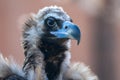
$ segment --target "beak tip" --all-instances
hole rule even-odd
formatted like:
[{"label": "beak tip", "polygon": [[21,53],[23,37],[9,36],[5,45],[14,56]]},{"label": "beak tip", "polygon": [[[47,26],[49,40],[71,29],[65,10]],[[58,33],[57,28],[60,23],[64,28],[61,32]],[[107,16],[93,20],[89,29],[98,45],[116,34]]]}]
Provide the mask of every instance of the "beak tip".
[{"label": "beak tip", "polygon": [[77,42],[77,45],[79,45],[80,41],[79,39]]},{"label": "beak tip", "polygon": [[[79,45],[81,38],[81,32],[79,31],[77,38],[76,36],[77,44],[78,45]],[[80,30],[80,29],[79,28],[79,30]]]},{"label": "beak tip", "polygon": [[80,41],[80,36],[77,40],[77,45],[79,45]]}]

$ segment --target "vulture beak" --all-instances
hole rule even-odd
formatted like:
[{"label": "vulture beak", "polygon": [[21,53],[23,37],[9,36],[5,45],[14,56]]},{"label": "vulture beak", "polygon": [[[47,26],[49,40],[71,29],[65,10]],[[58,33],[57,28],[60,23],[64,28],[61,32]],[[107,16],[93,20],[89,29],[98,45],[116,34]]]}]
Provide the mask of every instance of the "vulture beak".
[{"label": "vulture beak", "polygon": [[64,23],[63,21],[62,28],[56,31],[49,32],[54,35],[58,38],[66,38],[73,39],[77,40],[77,44],[79,44],[80,40],[81,33],[79,27],[73,23],[69,21],[65,21]]}]

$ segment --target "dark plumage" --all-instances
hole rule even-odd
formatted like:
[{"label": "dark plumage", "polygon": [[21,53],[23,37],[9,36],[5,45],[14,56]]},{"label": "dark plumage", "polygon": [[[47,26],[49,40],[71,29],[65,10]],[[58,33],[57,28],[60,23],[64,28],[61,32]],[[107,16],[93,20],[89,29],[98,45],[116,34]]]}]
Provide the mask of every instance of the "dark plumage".
[{"label": "dark plumage", "polygon": [[[82,67],[81,68],[81,64],[77,64],[78,67],[74,66],[75,65],[70,65],[70,60],[71,56],[69,51],[70,45],[70,39],[76,39],[79,45],[80,39],[80,30],[77,25],[74,24],[71,19],[66,12],[64,12],[62,8],[55,6],[49,6],[51,7],[46,7],[40,10],[37,14],[33,14],[30,19],[27,20],[24,26],[23,35],[23,45],[25,57],[25,60],[22,69],[17,70],[20,71],[23,75],[16,73],[17,71],[16,69],[14,70],[13,71],[11,67],[8,66],[10,66],[2,56],[0,57],[1,59],[0,60],[4,61],[4,63],[2,62],[0,63],[5,64],[6,67],[7,65],[6,69],[3,69],[5,72],[6,70],[6,74],[0,74],[0,80],[4,79],[7,80],[97,80],[97,77],[93,75],[88,76],[87,70],[89,70],[87,67],[82,64],[84,66]],[[86,69],[84,71],[80,71],[84,68]],[[2,68],[0,68],[0,70],[2,70]],[[84,72],[83,74],[81,73]],[[15,75],[10,75],[13,74]],[[9,75],[8,73],[9,71]]]},{"label": "dark plumage", "polygon": [[44,60],[46,64],[45,66],[45,70],[49,79],[49,80],[53,80],[57,78],[60,73],[60,71],[61,65],[64,60],[66,56],[64,53],[67,49],[68,50],[66,46],[65,45],[55,44],[54,42],[50,42],[50,40],[46,41],[48,40],[41,40],[42,42],[41,46],[39,46],[40,51],[41,50],[45,57]]}]

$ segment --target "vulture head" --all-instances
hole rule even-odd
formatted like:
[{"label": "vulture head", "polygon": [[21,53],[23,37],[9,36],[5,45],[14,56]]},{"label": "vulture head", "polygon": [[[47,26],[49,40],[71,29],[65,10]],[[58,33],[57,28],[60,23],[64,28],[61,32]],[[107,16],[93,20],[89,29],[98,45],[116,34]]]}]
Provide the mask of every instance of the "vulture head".
[{"label": "vulture head", "polygon": [[[78,45],[80,41],[80,30],[78,26],[72,22],[72,20],[69,15],[65,12],[64,12],[62,8],[54,6],[50,6],[52,7],[46,7],[40,10],[38,13],[33,15],[31,19],[32,20],[27,21],[26,23],[27,29],[32,29],[31,31],[31,35],[38,36],[38,38],[41,37],[39,38],[43,38],[57,42],[61,40],[61,41],[70,39],[74,39],[77,40]],[[33,30],[32,26],[33,27],[37,30],[34,30],[34,33],[32,32]]]},{"label": "vulture head", "polygon": [[60,39],[58,40],[67,39],[65,40],[70,39],[74,39],[78,41],[78,45],[79,44],[80,38],[80,31],[78,27],[78,26],[73,23],[71,18],[70,18],[66,12],[64,12],[62,8],[56,7],[47,7],[39,11],[37,15],[36,16],[37,24],[39,24],[37,28],[41,28],[39,29],[43,32],[42,37],[46,38],[47,39],[52,39],[53,41],[57,39],[57,40]]}]

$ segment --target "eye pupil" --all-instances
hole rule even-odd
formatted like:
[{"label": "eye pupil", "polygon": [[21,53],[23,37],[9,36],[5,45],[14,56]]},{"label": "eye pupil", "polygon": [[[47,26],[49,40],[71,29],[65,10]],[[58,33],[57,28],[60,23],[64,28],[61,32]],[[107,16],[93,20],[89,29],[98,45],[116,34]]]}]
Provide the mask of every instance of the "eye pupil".
[{"label": "eye pupil", "polygon": [[55,24],[56,24],[54,19],[50,18],[49,18],[47,22],[47,25],[50,26],[55,26]]}]

